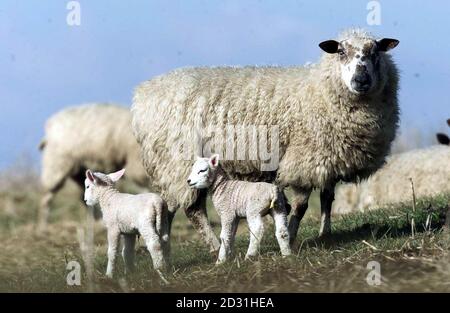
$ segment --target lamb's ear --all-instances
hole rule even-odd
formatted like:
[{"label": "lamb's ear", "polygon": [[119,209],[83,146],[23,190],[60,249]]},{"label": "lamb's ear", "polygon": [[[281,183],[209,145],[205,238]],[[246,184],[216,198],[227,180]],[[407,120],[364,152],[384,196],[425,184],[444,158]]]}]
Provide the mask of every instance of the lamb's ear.
[{"label": "lamb's ear", "polygon": [[437,136],[437,139],[440,144],[446,145],[450,145],[450,139],[447,135],[440,133],[439,133],[435,136]]},{"label": "lamb's ear", "polygon": [[399,40],[394,39],[390,38],[384,38],[382,39],[377,41],[377,45],[380,52],[381,51],[386,52],[393,49],[394,48],[399,44]]},{"label": "lamb's ear", "polygon": [[117,182],[124,174],[125,173],[125,169],[126,168],[122,169],[116,172],[109,174],[108,173],[108,177],[114,182]]},{"label": "lamb's ear", "polygon": [[447,119],[447,123],[449,127],[450,125],[450,119]]},{"label": "lamb's ear", "polygon": [[319,47],[324,51],[331,54],[337,53],[339,49],[339,42],[334,40],[326,40],[328,41],[324,41],[319,44]]},{"label": "lamb's ear", "polygon": [[86,178],[93,183],[95,183],[95,179],[93,174],[91,170],[88,169],[86,172]]},{"label": "lamb's ear", "polygon": [[209,164],[211,168],[217,168],[219,164],[219,155],[217,154],[215,154],[211,156],[209,160]]}]

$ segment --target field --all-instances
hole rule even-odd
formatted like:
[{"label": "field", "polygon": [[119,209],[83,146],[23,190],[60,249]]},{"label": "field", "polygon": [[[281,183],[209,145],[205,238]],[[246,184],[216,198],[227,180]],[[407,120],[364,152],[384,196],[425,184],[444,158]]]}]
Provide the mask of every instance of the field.
[{"label": "field", "polygon": [[[45,233],[35,232],[36,213],[39,201],[39,189],[36,184],[29,182],[36,178],[31,174],[20,179],[9,179],[7,184],[3,184],[0,196],[0,239],[2,243],[0,257],[0,291],[5,292],[199,292],[351,292],[355,291],[374,292],[437,291],[450,291],[450,257],[448,253],[450,244],[450,235],[442,228],[444,217],[450,202],[450,195],[444,195],[431,199],[419,199],[414,209],[411,202],[400,207],[333,217],[333,235],[325,239],[317,239],[319,223],[316,199],[310,200],[313,207],[302,222],[293,256],[285,259],[281,257],[274,237],[272,224],[268,219],[265,236],[259,258],[249,261],[243,260],[248,243],[248,231],[245,221],[240,222],[235,259],[219,267],[214,265],[214,260],[182,212],[177,212],[172,233],[172,258],[173,274],[166,274],[167,284],[151,268],[151,261],[141,238],[137,253],[137,267],[134,273],[124,276],[122,259],[118,258],[116,275],[112,281],[104,276],[106,265],[106,234],[100,222],[94,224],[93,274],[88,276],[80,244],[80,235],[86,230],[87,212],[77,200],[77,190],[69,184],[54,202],[50,225]],[[65,268],[70,260],[81,263],[81,286],[69,286],[65,280],[70,271]],[[381,284],[377,286],[368,283],[366,279],[372,277],[367,265],[371,261],[380,262]],[[217,217],[210,208],[210,218],[218,235],[219,229]]]}]

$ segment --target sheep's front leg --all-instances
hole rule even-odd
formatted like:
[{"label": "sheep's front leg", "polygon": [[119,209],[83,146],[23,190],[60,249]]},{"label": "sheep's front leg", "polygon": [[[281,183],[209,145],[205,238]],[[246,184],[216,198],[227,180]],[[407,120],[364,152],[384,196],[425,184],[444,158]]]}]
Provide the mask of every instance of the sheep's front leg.
[{"label": "sheep's front leg", "polygon": [[280,247],[281,253],[283,256],[287,256],[291,254],[291,251],[289,241],[289,235],[287,221],[287,217],[285,212],[273,212],[273,217],[275,225],[275,232],[278,243]]},{"label": "sheep's front leg", "polygon": [[108,261],[106,275],[110,278],[114,277],[113,276],[115,261],[116,256],[119,242],[120,233],[118,229],[108,229],[107,231],[108,245],[108,253],[107,251]]},{"label": "sheep's front leg", "polygon": [[258,214],[254,216],[249,216],[247,217],[250,233],[250,241],[247,253],[245,257],[247,259],[256,256],[259,250],[260,242],[261,242],[264,230],[264,225],[262,217]]},{"label": "sheep's front leg", "polygon": [[234,229],[236,222],[236,218],[234,219],[222,219],[221,222],[221,231],[220,235],[221,243],[218,258],[216,264],[220,264],[225,262],[231,254],[232,250],[232,244],[234,240]]},{"label": "sheep's front leg", "polygon": [[122,251],[122,255],[125,265],[125,273],[134,271],[135,250],[136,235],[132,234],[127,234],[125,235],[124,236],[124,245]]},{"label": "sheep's front leg", "polygon": [[332,187],[324,189],[320,194],[321,208],[321,224],[319,234],[320,237],[323,237],[327,235],[331,234],[331,213],[332,203],[334,199],[334,186],[335,188],[334,184]]},{"label": "sheep's front leg", "polygon": [[308,207],[308,202],[311,190],[304,189],[291,186],[293,191],[292,214],[290,219],[288,228],[289,232],[290,242],[291,246],[294,243],[297,236],[299,225]]}]

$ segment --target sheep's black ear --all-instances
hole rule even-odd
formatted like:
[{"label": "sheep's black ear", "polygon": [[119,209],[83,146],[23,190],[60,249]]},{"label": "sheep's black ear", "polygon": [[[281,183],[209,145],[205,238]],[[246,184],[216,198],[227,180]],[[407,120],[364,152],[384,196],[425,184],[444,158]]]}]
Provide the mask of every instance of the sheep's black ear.
[{"label": "sheep's black ear", "polygon": [[339,42],[338,42],[334,40],[326,40],[328,41],[324,41],[319,44],[319,47],[324,51],[331,54],[337,53],[339,48]]},{"label": "sheep's black ear", "polygon": [[444,134],[440,133],[439,133],[435,136],[437,136],[437,139],[440,144],[446,145],[450,145],[450,140],[448,136]]},{"label": "sheep's black ear", "polygon": [[384,38],[376,42],[379,50],[380,51],[386,52],[393,49],[394,48],[399,44],[399,40],[388,38]]},{"label": "sheep's black ear", "polygon": [[447,122],[448,126],[450,126],[450,119],[448,119]]}]

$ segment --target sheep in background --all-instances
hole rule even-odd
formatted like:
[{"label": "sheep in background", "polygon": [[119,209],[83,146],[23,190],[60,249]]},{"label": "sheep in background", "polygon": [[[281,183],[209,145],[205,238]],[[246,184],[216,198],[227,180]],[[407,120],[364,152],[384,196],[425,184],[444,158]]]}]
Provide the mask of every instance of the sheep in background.
[{"label": "sheep in background", "polygon": [[[436,135],[439,143],[445,145],[450,145],[450,138],[445,134],[439,133]],[[448,119],[447,122],[448,126],[450,126],[450,119]]]},{"label": "sheep in background", "polygon": [[127,170],[127,178],[140,186],[147,186],[147,178],[141,162],[139,147],[131,130],[130,113],[127,108],[111,104],[88,104],[67,108],[49,118],[45,127],[45,136],[39,147],[42,152],[41,182],[44,192],[41,202],[39,214],[39,230],[45,228],[49,213],[49,206],[56,193],[62,188],[68,179],[73,179],[80,188],[84,188],[84,172],[89,168],[105,172],[115,171],[126,166]]},{"label": "sheep in background", "polygon": [[337,187],[335,203],[333,205],[333,211],[338,214],[342,214],[351,212],[397,205],[401,203],[411,203],[412,199],[412,191],[410,178],[413,182],[416,198],[430,197],[442,194],[450,194],[450,151],[450,147],[442,145],[427,148],[414,150],[389,156],[385,165],[378,171],[366,180],[356,184],[348,184]]},{"label": "sheep in background", "polygon": [[145,241],[148,250],[152,258],[154,268],[158,271],[168,267],[169,251],[169,238],[167,206],[166,202],[159,196],[152,193],[140,194],[136,195],[121,193],[114,187],[115,183],[124,175],[125,170],[123,169],[115,173],[107,174],[86,170],[85,189],[84,200],[88,206],[93,206],[99,204],[103,215],[103,220],[107,230],[108,246],[108,261],[106,275],[112,279],[114,270],[115,262],[120,236],[124,236],[124,244],[122,252],[126,270],[130,271],[134,269],[135,246],[136,236],[141,235]]},{"label": "sheep in background", "polygon": [[208,158],[198,158],[196,162],[192,165],[192,170],[187,181],[190,187],[196,189],[208,189],[212,196],[212,201],[221,221],[221,231],[220,235],[221,243],[217,263],[218,264],[225,262],[232,251],[240,218],[246,218],[247,220],[250,232],[250,243],[245,258],[254,257],[258,253],[261,239],[262,239],[264,230],[264,224],[263,217],[269,213],[274,220],[276,237],[279,244],[282,255],[287,256],[291,254],[289,243],[289,236],[287,226],[287,215],[290,213],[286,210],[284,194],[275,185],[262,182],[250,182],[234,180],[230,180],[223,171],[219,162],[219,156],[216,154]]},{"label": "sheep in background", "polygon": [[[142,83],[135,91],[132,108],[132,128],[141,147],[144,166],[153,183],[167,201],[172,215],[179,208],[184,209],[187,216],[209,246],[211,251],[217,251],[220,245],[207,219],[206,210],[206,193],[191,190],[184,181],[189,174],[194,156],[203,153],[193,152],[189,160],[180,158],[173,148],[183,139],[190,138],[201,127],[211,126],[215,129],[224,129],[229,125],[243,126],[262,125],[278,127],[279,166],[271,171],[262,171],[261,155],[258,160],[224,160],[223,168],[230,177],[237,177],[247,180],[275,181],[280,187],[291,186],[294,194],[289,230],[291,240],[296,239],[299,223],[306,211],[309,196],[313,188],[320,188],[322,219],[319,235],[325,235],[331,232],[330,217],[335,185],[339,180],[354,181],[368,176],[382,166],[389,151],[398,126],[399,110],[397,102],[398,74],[395,64],[386,52],[397,46],[398,41],[394,39],[377,40],[366,31],[353,29],[342,33],[338,41],[332,40],[322,42],[319,46],[326,52],[318,63],[307,67],[242,67],[190,68],[179,69]],[[214,152],[227,151],[227,142],[222,140]],[[248,138],[237,149],[251,145]]]}]

